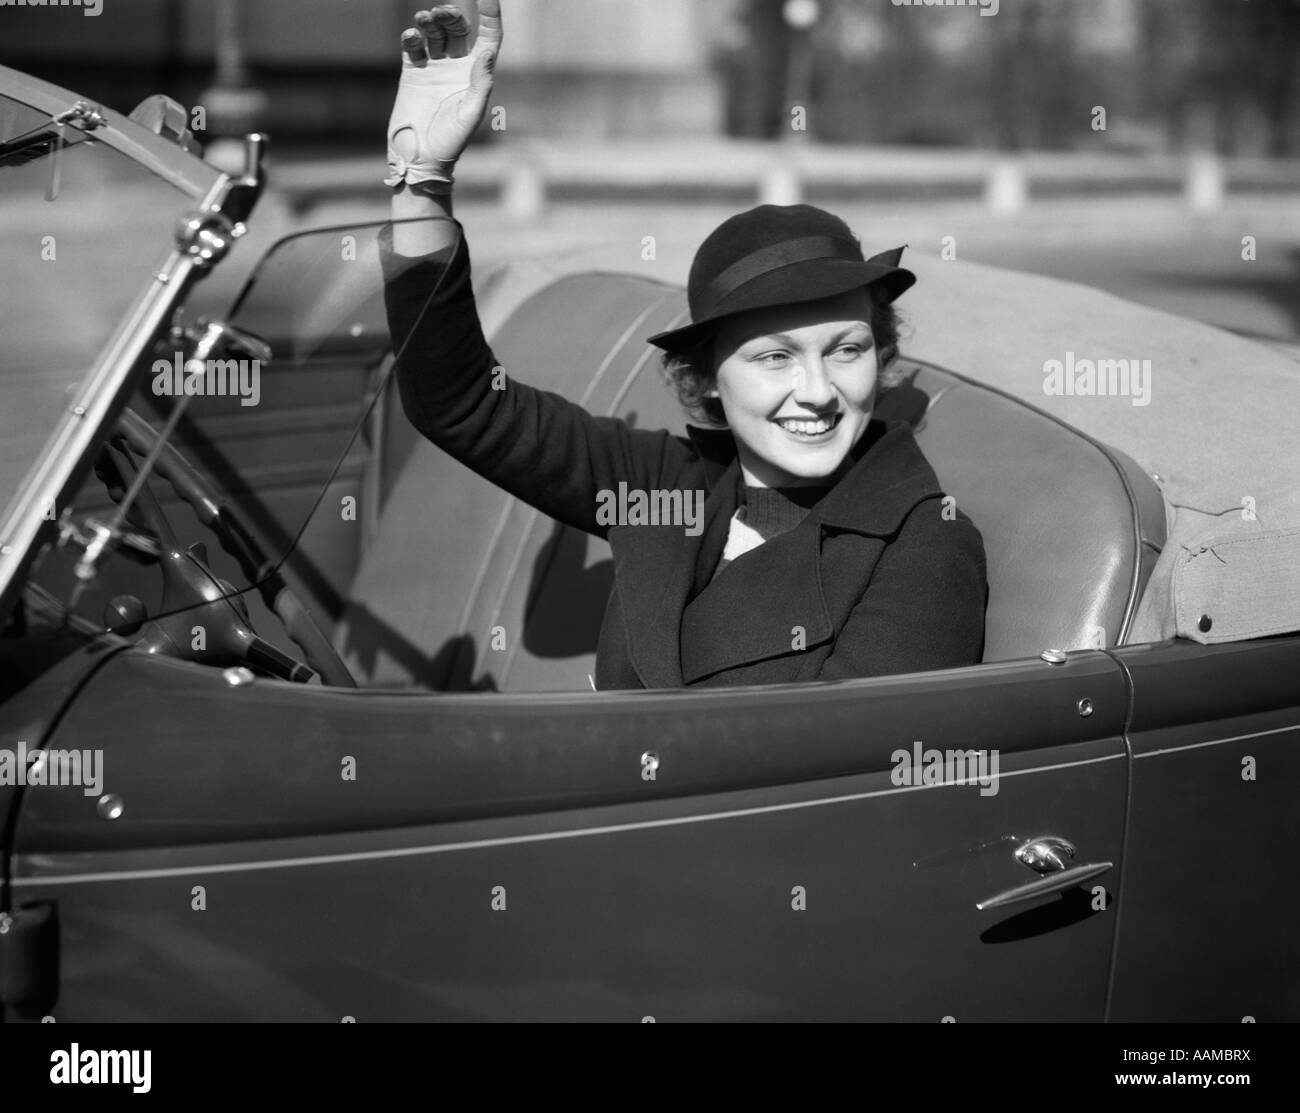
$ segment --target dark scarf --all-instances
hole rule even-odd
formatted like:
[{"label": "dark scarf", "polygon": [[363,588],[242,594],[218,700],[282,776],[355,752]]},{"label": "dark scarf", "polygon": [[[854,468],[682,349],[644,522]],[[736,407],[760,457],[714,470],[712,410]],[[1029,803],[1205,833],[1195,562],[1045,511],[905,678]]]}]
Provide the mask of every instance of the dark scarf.
[{"label": "dark scarf", "polygon": [[[809,511],[831,488],[827,486],[759,487],[745,485],[742,489],[743,501],[735,516],[768,541],[797,527],[807,515]],[[713,579],[731,562],[724,555],[713,572]]]}]

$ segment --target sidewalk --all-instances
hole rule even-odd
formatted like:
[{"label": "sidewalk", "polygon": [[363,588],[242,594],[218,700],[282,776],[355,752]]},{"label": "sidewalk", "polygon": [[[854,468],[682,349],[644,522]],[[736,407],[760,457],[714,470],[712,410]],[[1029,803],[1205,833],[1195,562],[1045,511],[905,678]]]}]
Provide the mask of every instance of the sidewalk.
[{"label": "sidewalk", "polygon": [[[1008,211],[1042,197],[1080,198],[1133,193],[1184,193],[1213,207],[1215,189],[1228,193],[1300,193],[1300,160],[1186,158],[1180,155],[1135,155],[1104,152],[1028,152],[1018,156],[982,149],[844,146],[798,140],[775,143],[712,138],[651,141],[591,142],[505,138],[471,148],[457,168],[459,193],[470,200],[494,200],[522,217],[537,215],[551,201],[657,199],[676,202],[743,202],[807,200],[980,199]],[[323,159],[288,155],[273,167],[273,181],[295,210],[372,191],[383,154],[377,143],[375,155]]]}]

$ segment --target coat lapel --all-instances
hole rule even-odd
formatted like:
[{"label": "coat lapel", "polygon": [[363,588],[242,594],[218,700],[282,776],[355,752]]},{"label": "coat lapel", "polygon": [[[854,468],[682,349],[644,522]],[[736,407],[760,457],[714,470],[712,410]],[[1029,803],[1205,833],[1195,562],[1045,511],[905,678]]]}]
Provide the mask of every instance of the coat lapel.
[{"label": "coat lapel", "polygon": [[[870,434],[855,451],[857,462],[798,527],[737,558],[713,581],[708,580],[721,554],[739,498],[741,475],[733,439],[729,431],[687,428],[700,457],[706,489],[703,533],[690,537],[681,526],[614,525],[608,533],[615,569],[615,588],[623,615],[630,662],[646,688],[680,687],[718,671],[810,648],[836,635],[823,593],[821,553],[824,530],[832,529],[888,538],[917,503],[942,493],[933,472],[906,426],[872,422]],[[688,659],[683,659],[681,644],[688,645]]]},{"label": "coat lapel", "polygon": [[820,572],[822,523],[810,517],[797,527],[736,558],[685,611],[681,624],[681,644],[685,647],[681,660],[683,682],[688,684],[713,673],[766,659],[800,652],[831,639],[833,628],[824,597]]},{"label": "coat lapel", "polygon": [[646,688],[681,687],[680,619],[703,567],[710,573],[725,543],[729,522],[738,505],[739,463],[733,459],[729,464],[705,470],[714,480],[707,491],[703,512],[704,528],[700,535],[689,536],[682,526],[619,525],[610,528],[608,538],[614,562],[615,586],[624,618],[630,661]]}]

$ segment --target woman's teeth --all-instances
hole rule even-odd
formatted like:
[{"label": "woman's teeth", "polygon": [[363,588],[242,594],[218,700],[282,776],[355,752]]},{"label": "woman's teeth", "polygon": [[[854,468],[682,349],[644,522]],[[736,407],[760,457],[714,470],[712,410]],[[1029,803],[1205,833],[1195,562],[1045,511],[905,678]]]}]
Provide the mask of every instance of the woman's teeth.
[{"label": "woman's teeth", "polygon": [[842,416],[841,414],[835,414],[829,418],[812,420],[790,419],[777,419],[777,422],[785,431],[807,436],[813,436],[823,434],[838,424]]}]

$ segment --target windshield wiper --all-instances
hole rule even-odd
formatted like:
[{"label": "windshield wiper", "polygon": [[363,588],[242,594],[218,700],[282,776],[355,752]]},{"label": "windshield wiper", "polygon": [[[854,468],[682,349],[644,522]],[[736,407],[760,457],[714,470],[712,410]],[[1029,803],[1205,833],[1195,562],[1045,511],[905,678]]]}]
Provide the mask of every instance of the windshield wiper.
[{"label": "windshield wiper", "polygon": [[[52,117],[48,126],[42,125],[0,144],[0,167],[21,165],[52,154],[51,179],[46,199],[52,201],[57,197],[59,186],[59,157],[63,149],[70,142],[82,142],[85,134],[108,123],[98,105],[79,100],[70,108]],[[83,134],[69,139],[66,125],[71,125]]]},{"label": "windshield wiper", "polygon": [[[49,123],[40,125],[7,141],[0,142],[0,165],[20,165],[50,153],[58,142],[66,124],[71,124],[82,132],[92,131],[108,123],[98,106],[84,101],[77,101],[72,107],[50,118]],[[74,138],[73,142],[81,141]]]},{"label": "windshield wiper", "polygon": [[51,127],[0,144],[0,166],[19,166],[48,154],[59,140],[59,132]]}]

